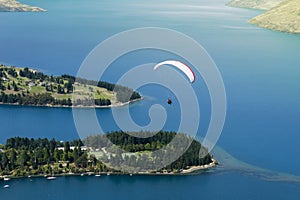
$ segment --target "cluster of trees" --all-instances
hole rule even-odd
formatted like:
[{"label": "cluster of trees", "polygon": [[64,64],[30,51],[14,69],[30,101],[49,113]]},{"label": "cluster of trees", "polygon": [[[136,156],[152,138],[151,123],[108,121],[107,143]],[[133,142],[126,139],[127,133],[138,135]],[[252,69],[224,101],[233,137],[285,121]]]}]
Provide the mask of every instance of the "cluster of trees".
[{"label": "cluster of trees", "polygon": [[114,91],[117,93],[116,96],[118,101],[122,102],[122,103],[137,99],[141,98],[140,94],[138,92],[134,91],[131,89],[130,88],[118,85],[115,85]]},{"label": "cluster of trees", "polygon": [[87,152],[83,151],[81,148],[83,144],[80,140],[76,140],[69,142],[59,142],[54,139],[49,140],[47,139],[33,139],[16,137],[8,139],[5,145],[1,147],[0,156],[0,175],[5,175],[22,176],[27,175],[50,174],[71,172],[75,173],[83,170],[108,171],[105,165],[101,164],[94,156],[88,156]]},{"label": "cluster of trees", "polygon": [[[34,79],[38,80],[38,79],[42,81],[46,80],[49,77],[41,72],[33,71],[26,67],[24,70],[20,69],[19,74],[22,77],[26,77],[30,79]],[[4,68],[0,68],[0,71],[3,73],[0,73],[0,77],[4,77],[7,78],[7,74],[6,76],[5,72],[15,78],[18,77],[18,73],[15,67],[4,67],[4,65],[2,65],[0,66]]]},{"label": "cluster of trees", "polygon": [[[52,84],[48,85],[49,84],[45,85],[46,92],[47,91],[52,92],[56,92],[59,94],[72,93],[73,91],[73,86],[75,79],[71,78],[68,76],[50,76],[46,75],[41,72],[31,70],[27,67],[22,70],[23,69],[20,69],[19,74],[21,77],[25,77],[31,80],[38,80],[42,82],[46,81],[52,83]],[[0,71],[0,77],[2,77],[7,78],[7,74],[11,75],[12,77],[16,78],[18,77],[18,73],[14,67],[9,67],[11,68],[1,68]],[[57,84],[57,87],[52,85],[53,83]],[[1,90],[5,90],[5,87],[4,89]]]},{"label": "cluster of trees", "polygon": [[[0,102],[3,103],[15,104],[24,105],[55,105],[72,106],[73,104],[71,99],[70,98],[66,99],[57,99],[52,96],[51,93],[39,93],[27,94],[23,93],[13,94],[6,94],[3,92],[1,92],[0,97]],[[95,105],[104,106],[111,105],[111,101],[108,99],[95,99],[94,103]],[[94,102],[87,100],[83,100],[77,99],[75,105],[92,106]]]},{"label": "cluster of trees", "polygon": [[17,84],[13,81],[11,86],[8,82],[7,87],[4,86],[6,85],[4,85],[2,80],[0,80],[0,90],[5,91],[3,90],[9,89],[7,90],[12,90],[12,88],[15,92],[19,91],[19,86],[18,88]]},{"label": "cluster of trees", "polygon": [[[5,72],[6,70],[5,69],[7,68],[0,68],[0,78],[7,78],[7,76]],[[1,66],[2,66],[2,65],[1,64]]]},{"label": "cluster of trees", "polygon": [[[212,162],[212,157],[204,147],[199,142],[188,136],[183,134],[178,134],[175,132],[171,132],[161,131],[151,137],[145,137],[154,134],[150,132],[128,133],[120,131],[106,134],[107,135],[96,135],[87,137],[84,141],[85,144],[93,149],[101,149],[105,148],[111,155],[109,160],[105,154],[101,158],[105,164],[106,160],[112,166],[116,167],[117,170],[130,170],[130,167],[144,171],[150,170],[155,168],[155,166],[160,166],[164,162],[166,166],[162,170],[166,170],[170,172],[178,172],[191,166],[196,166],[208,164]],[[176,161],[173,161],[174,155],[180,155]],[[141,136],[139,138],[131,136],[134,135],[132,134]],[[201,149],[201,157],[198,155]],[[126,151],[126,153],[121,150],[122,149]],[[128,152],[134,152],[129,154]]]},{"label": "cluster of trees", "polygon": [[[20,90],[19,89],[16,83],[15,82],[14,80],[12,83],[13,90],[16,92]],[[8,86],[9,88],[9,85]]]},{"label": "cluster of trees", "polygon": [[68,83],[61,84],[57,84],[57,86],[52,84],[53,83],[45,85],[45,90],[48,92],[56,92],[58,94],[69,94],[73,92],[73,83],[69,81],[66,82]]},{"label": "cluster of trees", "polygon": [[[189,167],[187,166],[199,166],[207,164],[209,164],[212,162],[212,158],[207,149],[201,145],[198,141],[194,140],[193,140],[190,145],[188,149],[184,152],[184,154],[179,157],[176,161],[167,166],[166,167],[167,170],[170,171],[174,169],[185,169]],[[201,154],[201,158],[200,156]]]},{"label": "cluster of trees", "polygon": [[3,79],[5,78],[6,80],[7,76],[5,72],[4,73],[4,68],[0,68],[0,90],[6,90],[6,88],[3,83]]},{"label": "cluster of trees", "polygon": [[111,103],[110,99],[92,99],[94,100],[85,98],[83,99],[75,99],[74,106],[95,106],[93,105],[102,106],[107,106],[111,105]]},{"label": "cluster of trees", "polygon": [[15,94],[6,94],[3,92],[1,92],[0,97],[0,102],[5,103],[15,104],[24,105],[48,105],[46,104],[60,105],[61,102],[59,102],[55,99],[54,99],[50,93],[30,94],[21,93]]},{"label": "cluster of trees", "polygon": [[116,96],[118,101],[123,103],[132,100],[139,99],[141,98],[140,94],[132,89],[125,86],[118,85],[116,84],[110,83],[103,81],[99,81],[89,80],[82,78],[77,78],[73,76],[67,75],[62,75],[63,78],[66,78],[75,82],[75,79],[78,83],[86,85],[91,85],[104,88],[108,90],[109,91],[113,91],[117,93],[117,95]]},{"label": "cluster of trees", "polygon": [[7,71],[9,75],[10,75],[15,78],[19,75],[18,74],[15,70],[14,68],[9,68]]},{"label": "cluster of trees", "polygon": [[[151,137],[147,137],[154,134],[153,133],[148,131],[136,133],[132,133],[120,131],[116,131],[116,132],[109,133],[106,135],[109,140],[114,144],[129,152],[150,151],[154,151],[159,149],[165,146],[171,142],[172,140],[177,134],[176,132],[160,131],[153,136]],[[139,135],[139,137],[135,137],[132,135]]]},{"label": "cluster of trees", "polygon": [[69,97],[68,99],[55,99],[50,103],[53,105],[59,105],[68,106],[72,106],[73,104],[72,105],[72,101]]},{"label": "cluster of trees", "polygon": [[[50,76],[49,78],[48,76],[48,81],[52,83],[50,84],[45,85],[45,87],[46,91],[53,92],[57,92],[59,94],[68,94],[72,93],[74,88],[73,86],[74,82],[73,79],[68,79],[61,77],[56,77]],[[57,85],[58,86],[53,86],[53,83],[56,83]]]},{"label": "cluster of trees", "polygon": [[[25,70],[20,70],[19,75],[22,77],[26,77],[30,79],[34,79],[38,80],[38,79],[42,81],[47,80],[49,77],[48,76],[43,74],[43,73],[35,71],[31,71],[30,69],[26,67],[26,68],[23,69]],[[14,68],[9,68],[12,69]]]},{"label": "cluster of trees", "polygon": [[6,88],[3,84],[1,80],[0,81],[0,90],[3,90],[1,91],[6,90]]}]

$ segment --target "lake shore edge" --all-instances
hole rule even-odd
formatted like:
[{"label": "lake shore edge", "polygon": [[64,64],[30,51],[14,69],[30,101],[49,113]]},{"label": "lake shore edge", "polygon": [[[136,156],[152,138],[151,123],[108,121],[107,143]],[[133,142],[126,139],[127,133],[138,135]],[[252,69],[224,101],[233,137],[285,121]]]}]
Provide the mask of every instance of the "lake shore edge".
[{"label": "lake shore edge", "polygon": [[84,106],[78,105],[80,106],[75,106],[57,105],[52,105],[48,104],[44,105],[36,105],[32,104],[24,105],[16,103],[6,103],[0,102],[0,105],[20,106],[29,107],[38,107],[55,108],[89,108],[89,109],[93,108],[102,109],[107,108],[122,107],[130,104],[135,103],[139,101],[144,100],[144,97],[143,97],[136,99],[132,100],[122,103],[123,102],[114,103],[110,105],[105,105],[101,106],[97,105],[89,106]]},{"label": "lake shore edge", "polygon": [[[104,175],[108,176],[113,175],[119,175],[124,176],[122,175],[137,176],[175,176],[194,175],[198,175],[202,173],[207,170],[217,167],[219,164],[217,160],[213,158],[211,163],[204,165],[196,166],[192,166],[188,169],[183,170],[183,171],[178,173],[170,172],[154,172],[156,173],[150,172],[137,172],[133,173],[127,172],[109,172],[111,171],[97,173],[95,172],[72,173],[49,174],[25,175],[27,176],[14,176],[10,175],[0,176],[0,181],[2,181],[6,182],[12,179],[21,179],[30,178],[28,179],[35,178],[41,178],[56,177],[54,178],[63,177],[68,177],[72,176],[76,177],[81,176],[81,177],[86,176],[100,176]],[[7,179],[9,180],[4,180]]]}]

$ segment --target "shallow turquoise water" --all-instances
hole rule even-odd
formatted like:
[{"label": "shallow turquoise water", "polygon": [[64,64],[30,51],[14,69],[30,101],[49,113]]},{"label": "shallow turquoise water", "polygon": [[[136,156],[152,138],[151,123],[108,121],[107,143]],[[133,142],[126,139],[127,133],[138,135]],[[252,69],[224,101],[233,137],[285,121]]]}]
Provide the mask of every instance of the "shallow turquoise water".
[{"label": "shallow turquoise water", "polygon": [[[147,26],[156,26],[170,28],[180,31],[192,37],[205,47],[218,66],[224,80],[228,101],[228,109],[226,123],[218,145],[238,159],[256,166],[292,174],[300,175],[299,142],[300,96],[299,90],[300,80],[300,36],[263,30],[245,22],[260,11],[224,7],[225,1],[184,1],[191,6],[184,5],[178,1],[158,1],[146,3],[125,0],[111,1],[98,1],[94,0],[82,1],[49,1],[27,0],[22,2],[30,3],[47,9],[48,13],[0,13],[0,45],[0,61],[18,66],[32,66],[48,74],[75,73],[86,55],[100,42],[113,34],[132,28]],[[299,199],[299,184],[290,182],[266,181],[257,176],[233,171],[220,174],[217,170],[202,176],[183,177],[106,177],[99,180],[93,177],[85,178],[61,178],[54,182],[43,184],[44,179],[37,179],[29,185],[24,179],[13,181],[10,190],[0,190],[1,196],[17,199],[18,195],[26,193],[28,198],[34,197],[36,190],[50,200],[67,194],[59,190],[76,191],[75,197],[96,197],[101,192],[95,188],[99,185],[105,197],[110,198],[123,194],[136,198],[141,192],[142,199],[155,192],[166,199],[181,199],[190,191],[190,198],[197,198],[201,193],[209,199]],[[6,138],[14,136],[43,137],[52,137],[62,140],[77,138],[71,110],[66,108],[55,108],[0,106],[0,141],[4,142]],[[145,116],[151,104],[162,103],[168,94],[162,88],[146,87],[139,91],[148,98],[131,106],[131,115],[141,124],[147,124],[150,120]],[[123,70],[142,63],[153,62],[163,59],[163,55],[158,55],[153,52],[142,52],[141,54],[129,56],[116,62],[105,78],[109,81],[113,81],[124,72],[115,66],[122,64],[129,66]],[[206,130],[210,112],[207,91],[200,83],[194,88],[201,91],[203,118],[199,133]],[[111,110],[101,109],[96,112],[106,131],[114,130],[118,127],[111,119]],[[177,129],[178,109],[168,110],[171,116],[164,129]],[[90,188],[81,191],[90,191],[79,194],[79,188]],[[118,188],[120,192],[114,192]]]}]

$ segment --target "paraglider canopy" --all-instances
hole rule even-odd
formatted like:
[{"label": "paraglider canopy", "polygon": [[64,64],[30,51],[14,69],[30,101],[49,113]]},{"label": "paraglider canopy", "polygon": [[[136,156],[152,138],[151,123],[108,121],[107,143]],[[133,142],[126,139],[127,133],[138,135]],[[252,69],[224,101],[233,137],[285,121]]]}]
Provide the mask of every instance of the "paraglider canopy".
[{"label": "paraglider canopy", "polygon": [[195,81],[195,77],[194,73],[191,68],[187,65],[179,61],[173,60],[168,60],[161,62],[154,66],[153,70],[157,70],[160,67],[164,65],[167,65],[172,66],[178,69],[186,75],[191,83],[193,83]]}]

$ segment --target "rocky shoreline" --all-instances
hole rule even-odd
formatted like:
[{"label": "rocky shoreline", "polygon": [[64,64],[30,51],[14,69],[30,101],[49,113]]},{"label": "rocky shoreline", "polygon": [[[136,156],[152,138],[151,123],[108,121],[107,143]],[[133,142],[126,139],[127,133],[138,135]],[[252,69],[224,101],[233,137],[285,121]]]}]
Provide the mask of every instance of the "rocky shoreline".
[{"label": "rocky shoreline", "polygon": [[37,7],[24,4],[21,3],[15,0],[0,0],[0,12],[45,12],[46,10],[42,8]]}]

